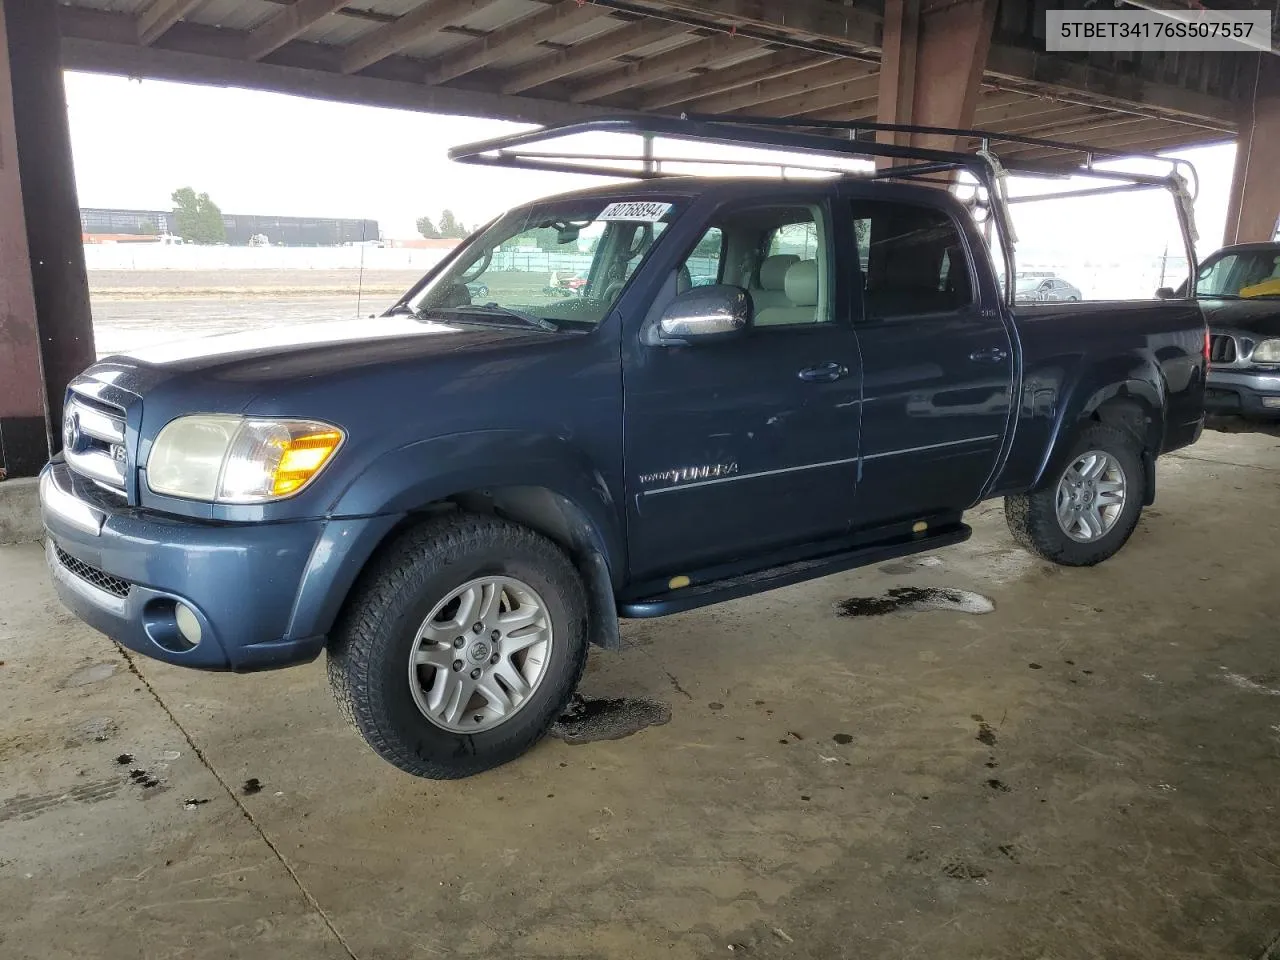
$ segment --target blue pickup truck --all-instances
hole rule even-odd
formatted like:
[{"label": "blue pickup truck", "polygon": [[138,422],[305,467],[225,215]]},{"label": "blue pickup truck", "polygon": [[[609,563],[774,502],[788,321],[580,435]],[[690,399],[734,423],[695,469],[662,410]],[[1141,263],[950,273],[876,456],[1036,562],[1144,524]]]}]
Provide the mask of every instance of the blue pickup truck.
[{"label": "blue pickup truck", "polygon": [[[945,189],[883,178],[709,179],[656,176],[538,201],[506,213],[464,242],[381,317],[156,346],[100,360],[69,385],[61,450],[40,477],[49,564],[61,599],[81,618],[131,650],[178,665],[240,672],[312,661],[323,651],[339,706],[379,755],[416,776],[464,777],[519,756],[547,731],[580,679],[589,645],[618,646],[618,619],[660,616],[966,540],[965,509],[1000,496],[1015,540],[1044,559],[1071,566],[1096,564],[1120,550],[1156,493],[1156,457],[1197,440],[1203,415],[1207,328],[1195,300],[1012,305],[969,209]],[[551,236],[562,254],[585,259],[583,295],[567,299],[544,292],[546,271],[512,249],[547,248]],[[713,250],[714,282],[695,285],[687,262],[697,248],[700,274]]]}]

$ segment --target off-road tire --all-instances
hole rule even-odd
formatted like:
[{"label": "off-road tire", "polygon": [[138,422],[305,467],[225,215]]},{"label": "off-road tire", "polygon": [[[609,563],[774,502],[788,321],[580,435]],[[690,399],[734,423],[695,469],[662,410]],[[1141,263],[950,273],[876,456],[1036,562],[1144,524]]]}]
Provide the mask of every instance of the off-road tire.
[{"label": "off-road tire", "polygon": [[[1093,422],[1084,427],[1046,474],[1046,482],[1041,488],[1028,494],[1010,495],[1005,498],[1005,515],[1008,526],[1016,542],[1026,550],[1046,560],[1065,566],[1093,566],[1109,558],[1121,549],[1134,531],[1142,513],[1145,472],[1140,443],[1131,433],[1105,424]],[[1058,522],[1056,511],[1056,490],[1063,473],[1077,458],[1091,450],[1101,450],[1116,458],[1125,474],[1126,502],[1114,526],[1098,540],[1086,543],[1074,540],[1064,532]]]},{"label": "off-road tire", "polygon": [[[493,516],[458,513],[415,527],[393,542],[360,578],[330,637],[327,660],[328,679],[341,712],[379,756],[412,775],[433,779],[456,779],[479,773],[520,756],[542,738],[560,714],[581,677],[587,654],[587,601],[583,584],[572,562],[556,544],[523,526]],[[545,601],[554,636],[545,675],[526,704],[501,725],[476,733],[454,733],[430,722],[415,705],[407,677],[409,654],[418,628],[436,604],[451,591],[470,580],[487,575],[512,576],[532,586]]]}]

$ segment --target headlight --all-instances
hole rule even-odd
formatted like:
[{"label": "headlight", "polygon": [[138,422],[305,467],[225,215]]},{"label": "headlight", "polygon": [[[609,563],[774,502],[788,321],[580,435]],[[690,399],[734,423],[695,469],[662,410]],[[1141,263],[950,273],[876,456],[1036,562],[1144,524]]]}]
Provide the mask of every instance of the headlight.
[{"label": "headlight", "polygon": [[1252,361],[1256,363],[1280,363],[1280,339],[1268,339],[1257,344],[1252,354]]},{"label": "headlight", "polygon": [[285,498],[301,490],[323,470],[345,438],[342,429],[323,422],[248,418],[225,415],[197,415],[178,418],[163,427],[153,446],[147,462],[147,484],[154,493],[183,498],[228,503],[260,503]]}]

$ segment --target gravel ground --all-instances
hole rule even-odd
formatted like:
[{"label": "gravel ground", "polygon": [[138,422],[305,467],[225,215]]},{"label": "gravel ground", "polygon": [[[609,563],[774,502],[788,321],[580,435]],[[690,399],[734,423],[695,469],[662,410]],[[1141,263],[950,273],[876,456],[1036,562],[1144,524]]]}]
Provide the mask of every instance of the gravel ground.
[{"label": "gravel ground", "polygon": [[362,279],[356,271],[289,271],[257,270],[249,271],[103,271],[89,274],[96,343],[99,357],[154,344],[258,328],[345,319],[382,312],[420,277],[416,272],[394,271],[366,272]]}]

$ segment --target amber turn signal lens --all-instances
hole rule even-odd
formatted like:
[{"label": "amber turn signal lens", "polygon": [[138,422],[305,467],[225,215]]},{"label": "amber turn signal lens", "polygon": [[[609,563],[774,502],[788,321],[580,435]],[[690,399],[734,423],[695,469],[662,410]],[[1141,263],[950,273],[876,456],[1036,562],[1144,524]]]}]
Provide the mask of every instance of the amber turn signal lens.
[{"label": "amber turn signal lens", "polygon": [[272,483],[272,493],[277,496],[289,494],[305,485],[327,462],[343,440],[342,433],[331,430],[292,436],[286,441],[282,440],[274,443],[281,452]]}]

